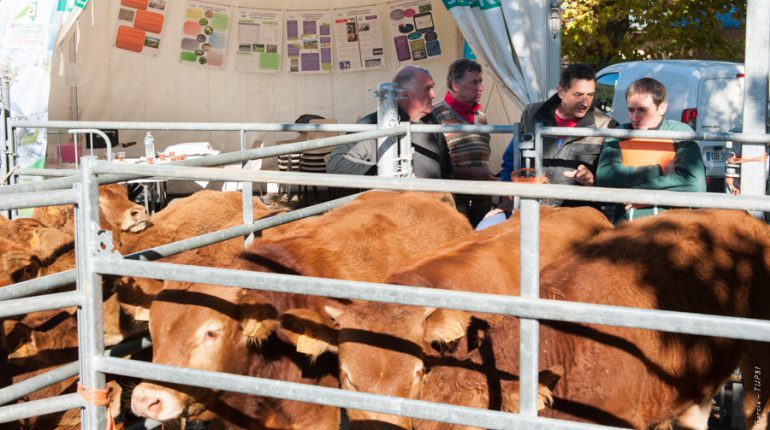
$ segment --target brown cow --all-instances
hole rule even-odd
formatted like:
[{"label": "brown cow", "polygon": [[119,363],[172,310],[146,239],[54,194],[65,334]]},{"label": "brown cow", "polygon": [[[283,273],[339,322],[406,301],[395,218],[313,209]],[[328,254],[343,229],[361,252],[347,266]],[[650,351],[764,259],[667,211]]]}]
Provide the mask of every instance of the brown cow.
[{"label": "brown cow", "polygon": [[[546,298],[613,305],[768,319],[770,312],[764,304],[770,298],[766,286],[770,268],[770,236],[766,225],[744,213],[718,210],[673,210],[659,216],[629,223],[615,230],[605,232],[542,271],[542,295]],[[670,421],[695,405],[706,405],[741,361],[766,360],[767,355],[757,357],[752,342],[615,327],[545,321],[540,328],[540,369],[563,368],[563,377],[551,392],[553,403],[544,415],[551,417],[642,429]],[[518,375],[518,319],[505,317],[502,324],[492,326],[487,334],[494,341],[492,358],[497,370],[506,372],[499,379]],[[443,388],[444,397],[459,398],[460,389],[446,390],[447,379],[429,381],[431,373],[423,385],[423,397],[431,397],[425,391],[429,384]],[[515,382],[508,385],[501,403],[517,406],[518,390]],[[441,392],[433,390],[433,398],[442,398]],[[417,425],[421,430],[435,428],[428,425]]]},{"label": "brown cow", "polygon": [[[243,261],[234,265],[238,268],[269,272],[275,271],[312,276],[381,281],[392,271],[419,255],[472,230],[467,220],[439,196],[422,193],[369,192],[350,203],[322,216],[296,223],[295,228],[256,241],[243,255]],[[330,374],[320,379],[304,380],[336,386],[337,365],[333,357],[319,357],[314,365],[285,338],[285,332],[275,332],[278,312],[291,308],[318,309],[329,300],[310,296],[268,293],[259,294],[209,285],[180,285],[169,283],[152,303],[150,317],[154,362],[296,380],[300,371]],[[239,417],[222,410],[223,406],[207,397],[211,391],[180,387],[166,387],[153,384],[140,384],[134,391],[132,406],[136,413],[156,419],[172,419],[181,415],[199,419],[217,416],[237,429]],[[262,409],[240,408],[244,413],[252,414],[251,419],[271,428],[338,428],[338,411],[328,408],[233,394],[226,397],[226,402],[241,404],[258,401]],[[242,339],[254,331],[265,345],[257,351],[247,348]],[[282,405],[288,413],[282,418],[274,416],[275,405]],[[242,313],[249,308],[259,308],[264,321],[258,324],[253,311]],[[180,356],[181,350],[197,352]],[[259,366],[252,363],[273,363],[277,364]]]},{"label": "brown cow", "polygon": [[[145,208],[129,200],[126,189],[118,183],[99,186],[99,205],[102,228],[108,230],[124,231],[134,233],[144,230],[148,226],[149,216]],[[59,229],[73,236],[75,228],[74,217],[74,205],[63,205],[61,206],[54,206],[35,208],[32,217],[39,220],[46,226]]]},{"label": "brown cow", "polygon": [[[348,306],[329,306],[324,310],[333,319],[336,330],[330,339],[321,339],[321,345],[313,345],[307,338],[300,349],[317,354],[327,349],[338,352],[340,361],[340,380],[343,387],[352,390],[412,398],[419,398],[423,374],[435,354],[429,346],[436,342],[443,345],[441,350],[455,348],[454,360],[462,363],[476,348],[486,348],[483,332],[502,321],[503,317],[485,314],[471,316],[460,312],[383,303],[355,302]],[[506,222],[458,239],[414,264],[404,272],[390,277],[389,283],[500,294],[518,294],[520,278],[519,261],[520,226],[518,217],[513,217]],[[541,236],[540,267],[560,258],[599,232],[613,227],[601,213],[591,208],[545,208],[541,209],[540,232]],[[354,428],[370,428],[383,423],[411,429],[411,419],[361,411],[349,411]],[[323,324],[326,316],[309,316],[307,310],[301,310],[298,319]],[[500,408],[499,402],[482,402],[481,407]],[[315,333],[304,333],[305,337],[314,337]],[[465,344],[455,345],[461,338]]]},{"label": "brown cow", "polygon": [[[222,229],[242,224],[242,204],[240,192],[221,192],[204,190],[187,197],[173,200],[166,208],[154,214],[150,219],[150,227],[137,234],[123,235],[116,241],[120,254],[126,255]],[[142,321],[147,321],[147,311],[154,296],[162,287],[163,281],[148,278],[128,277],[121,277],[114,282],[114,286],[119,295],[119,299],[124,311],[133,318]],[[257,220],[279,213],[264,205],[259,199],[254,198],[252,202],[253,206],[253,219]],[[157,261],[172,261],[172,258],[164,258]]]},{"label": "brown cow", "polygon": [[[742,212],[715,210],[674,210],[652,218],[636,221],[614,231],[599,236],[568,258],[560,268],[555,265],[543,271],[543,289],[551,297],[584,302],[765,319],[770,319],[770,311],[765,305],[770,299],[767,282],[770,271],[770,230],[767,225]],[[683,335],[625,328],[563,323],[550,323],[541,330],[541,369],[557,362],[565,367],[565,376],[554,391],[555,401],[549,416],[643,428],[678,415],[688,405],[710,399],[737,366],[741,357],[746,364],[768,356],[756,356],[756,343],[719,338]],[[761,400],[766,403],[767,392]]]}]

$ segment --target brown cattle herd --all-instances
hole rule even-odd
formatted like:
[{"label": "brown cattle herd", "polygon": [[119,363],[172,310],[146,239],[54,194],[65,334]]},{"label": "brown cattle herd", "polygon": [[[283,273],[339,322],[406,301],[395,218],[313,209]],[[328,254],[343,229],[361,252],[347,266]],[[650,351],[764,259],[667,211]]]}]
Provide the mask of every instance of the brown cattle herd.
[{"label": "brown cattle herd", "polygon": [[[104,342],[107,347],[150,334],[152,350],[131,357],[156,363],[509,412],[519,411],[519,319],[510,316],[227,287],[211,283],[191,283],[125,276],[104,276]],[[548,299],[770,320],[770,226],[743,212],[722,210],[673,210],[615,227],[593,208],[540,208],[540,295]],[[267,229],[246,245],[240,237],[161,259],[169,263],[515,296],[519,294],[520,220],[516,214],[505,222],[475,233],[447,194],[371,191],[328,213]],[[746,381],[743,412],[748,429],[766,429],[770,390],[755,390],[758,375],[770,368],[770,347],[765,343],[580,323],[540,321],[538,408],[541,416],[581,422],[642,429],[706,429],[713,398],[738,367]],[[143,417],[162,422],[167,429],[184,428],[185,423],[204,422],[212,429],[466,429],[470,427],[280,399],[108,376],[109,411],[121,428]],[[99,188],[101,229],[112,231],[114,251],[123,255],[242,224],[241,193],[204,191],[177,200],[150,217],[143,207],[130,201],[124,187],[114,184]],[[0,219],[0,287],[75,268],[73,206],[35,208],[32,218]],[[75,307],[3,318],[0,336],[0,389],[78,359]],[[1,424],[0,429],[80,429],[79,409]],[[18,399],[23,402],[76,392],[76,376]],[[254,199],[253,220],[279,213]]]}]

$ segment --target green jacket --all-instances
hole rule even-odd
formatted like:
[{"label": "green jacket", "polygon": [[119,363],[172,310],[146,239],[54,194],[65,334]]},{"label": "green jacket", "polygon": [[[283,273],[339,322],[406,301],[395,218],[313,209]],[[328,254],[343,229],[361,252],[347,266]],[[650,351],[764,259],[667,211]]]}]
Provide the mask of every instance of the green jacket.
[{"label": "green jacket", "polygon": [[[596,180],[597,186],[619,188],[628,188],[675,191],[692,192],[706,192],[705,168],[702,159],[699,145],[693,141],[674,141],[675,158],[674,162],[675,172],[664,176],[659,165],[642,166],[638,167],[624,166],[618,140],[607,138],[605,142],[599,157]],[[626,220],[652,215],[661,208],[641,208],[625,211],[622,205],[616,211],[616,221],[621,219],[618,215],[622,213],[622,219]],[[677,121],[669,120],[664,120],[658,130],[665,131],[693,131],[688,125]],[[628,123],[619,128],[632,129],[632,125]]]}]

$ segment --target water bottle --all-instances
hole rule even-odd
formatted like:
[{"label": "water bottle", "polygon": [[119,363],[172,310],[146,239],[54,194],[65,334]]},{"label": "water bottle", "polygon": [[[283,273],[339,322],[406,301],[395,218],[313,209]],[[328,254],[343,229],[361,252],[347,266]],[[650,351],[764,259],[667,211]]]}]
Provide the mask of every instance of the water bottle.
[{"label": "water bottle", "polygon": [[153,163],[155,155],[154,139],[150,132],[148,131],[144,139],[145,153],[148,165],[149,164]]}]

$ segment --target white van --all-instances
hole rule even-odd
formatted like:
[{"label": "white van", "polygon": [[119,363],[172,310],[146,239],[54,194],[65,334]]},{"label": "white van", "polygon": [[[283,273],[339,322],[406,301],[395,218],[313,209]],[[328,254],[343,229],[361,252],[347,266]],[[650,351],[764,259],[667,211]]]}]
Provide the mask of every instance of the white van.
[{"label": "white van", "polygon": [[[620,123],[629,122],[625,97],[625,91],[630,84],[639,78],[651,77],[664,84],[668,92],[668,109],[665,117],[689,124],[697,132],[727,132],[742,126],[743,93],[744,83],[744,65],[739,63],[716,61],[690,60],[648,60],[615,64],[600,70],[597,74],[595,104]],[[728,156],[724,142],[699,142],[709,184],[709,190],[724,191],[723,180],[726,172],[725,161]]]}]

